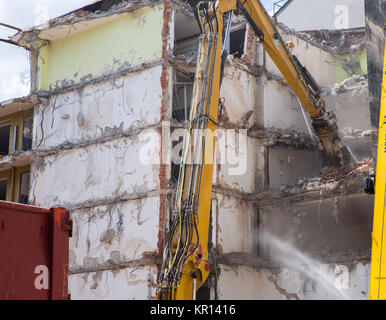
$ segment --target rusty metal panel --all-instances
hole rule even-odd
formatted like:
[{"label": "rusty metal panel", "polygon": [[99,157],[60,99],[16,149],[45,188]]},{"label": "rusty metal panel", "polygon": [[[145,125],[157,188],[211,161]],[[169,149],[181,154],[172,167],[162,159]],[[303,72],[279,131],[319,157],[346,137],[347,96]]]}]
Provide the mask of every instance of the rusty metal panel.
[{"label": "rusty metal panel", "polygon": [[70,223],[69,214],[66,210],[59,208],[51,209],[0,201],[0,300],[51,300],[68,299],[68,254]]}]

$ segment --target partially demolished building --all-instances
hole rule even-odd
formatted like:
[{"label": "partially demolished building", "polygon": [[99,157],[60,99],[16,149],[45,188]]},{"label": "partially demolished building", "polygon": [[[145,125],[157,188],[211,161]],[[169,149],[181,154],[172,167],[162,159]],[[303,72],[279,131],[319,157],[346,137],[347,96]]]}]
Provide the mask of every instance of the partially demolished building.
[{"label": "partially demolished building", "polygon": [[[100,1],[50,21],[46,24],[16,34],[12,40],[31,51],[31,96],[21,104],[14,102],[14,111],[22,105],[25,120],[33,108],[33,124],[30,147],[19,154],[14,152],[0,161],[0,177],[10,165],[14,172],[30,171],[28,202],[40,206],[61,206],[70,210],[74,225],[70,248],[70,291],[72,299],[154,299],[161,260],[164,238],[173,201],[173,191],[176,181],[176,168],[165,154],[175,130],[184,127],[193,86],[198,39],[198,29],[190,9],[180,1]],[[322,87],[327,107],[335,112],[342,138],[350,149],[357,165],[350,169],[328,167],[321,156],[316,138],[310,128],[308,117],[298,100],[242,18],[236,18],[232,26],[230,49],[231,55],[227,60],[221,94],[224,108],[219,130],[234,130],[230,139],[246,146],[247,154],[232,149],[234,162],[217,162],[213,181],[210,239],[210,278],[197,296],[204,299],[282,299],[365,298],[368,290],[373,198],[362,193],[363,178],[373,170],[365,39],[365,28],[295,32],[279,24],[283,38],[294,45],[292,51],[308,69]],[[22,123],[19,119],[19,150],[23,150]],[[20,185],[20,178],[11,185]]]}]

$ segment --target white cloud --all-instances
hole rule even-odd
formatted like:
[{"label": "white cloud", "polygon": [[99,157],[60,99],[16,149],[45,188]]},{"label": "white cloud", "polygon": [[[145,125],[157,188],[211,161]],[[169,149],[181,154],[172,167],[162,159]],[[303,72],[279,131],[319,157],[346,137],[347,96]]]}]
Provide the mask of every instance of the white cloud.
[{"label": "white cloud", "polygon": [[28,95],[30,88],[30,82],[29,75],[27,74],[21,75],[23,74],[13,74],[11,78],[7,79],[1,80],[0,89],[0,96],[4,97],[2,101],[10,99],[15,97],[19,97]]},{"label": "white cloud", "polygon": [[[24,29],[46,22],[47,20],[64,14],[93,2],[93,0],[15,0],[11,1],[7,0],[0,0],[0,22],[6,23]],[[27,95],[29,92],[29,67],[28,54],[24,49],[8,44],[0,42],[0,102],[13,98]],[[0,27],[0,38],[6,39],[16,33],[14,30]]]}]

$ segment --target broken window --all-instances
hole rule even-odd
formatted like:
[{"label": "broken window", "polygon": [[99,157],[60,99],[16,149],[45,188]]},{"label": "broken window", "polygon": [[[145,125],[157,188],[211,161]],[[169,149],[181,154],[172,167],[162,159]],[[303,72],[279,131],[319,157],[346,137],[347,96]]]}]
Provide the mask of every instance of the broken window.
[{"label": "broken window", "polygon": [[28,164],[27,166],[17,167],[12,167],[11,169],[0,171],[0,200],[3,200],[17,202],[27,204],[29,200],[28,198],[29,194],[30,186],[30,167]]},{"label": "broken window", "polygon": [[232,31],[231,30],[230,41],[230,46],[229,50],[230,54],[234,56],[234,57],[241,58],[244,53],[245,39],[246,33],[246,29],[245,27],[238,30]]},{"label": "broken window", "polygon": [[20,203],[27,204],[28,202],[29,189],[30,179],[30,172],[23,172],[25,173],[21,173],[20,182],[19,202]]},{"label": "broken window", "polygon": [[194,79],[194,74],[189,73],[185,73],[177,71],[175,75],[175,79],[173,89],[173,101],[172,118],[178,121],[183,123],[189,120],[190,105],[191,105],[193,91]]},{"label": "broken window", "polygon": [[186,82],[184,83],[181,82],[174,84],[173,95],[173,119],[183,122],[188,121],[189,117],[190,108],[192,97],[193,83]]},{"label": "broken window", "polygon": [[34,109],[29,109],[31,110],[16,113],[9,116],[4,119],[0,124],[0,156],[2,156],[15,153],[14,152],[31,150],[32,146],[32,140],[33,118],[32,114]]},{"label": "broken window", "polygon": [[5,201],[7,198],[7,189],[8,179],[6,178],[0,178],[0,200],[1,200]]},{"label": "broken window", "polygon": [[190,13],[176,12],[175,19],[175,28],[174,33],[175,37],[174,56],[183,55],[187,58],[195,58],[198,50],[200,29],[195,19],[191,15]]},{"label": "broken window", "polygon": [[10,134],[11,128],[11,124],[10,122],[0,123],[0,155],[5,155],[9,154]]},{"label": "broken window", "polygon": [[31,150],[32,146],[32,130],[33,120],[32,116],[30,117],[28,117],[24,118],[23,123],[22,142],[22,150],[25,151]]}]

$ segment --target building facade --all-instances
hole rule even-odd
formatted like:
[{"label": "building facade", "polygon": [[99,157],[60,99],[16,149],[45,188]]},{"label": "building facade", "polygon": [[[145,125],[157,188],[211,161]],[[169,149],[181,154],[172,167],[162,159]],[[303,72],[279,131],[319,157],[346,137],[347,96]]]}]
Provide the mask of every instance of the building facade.
[{"label": "building facade", "polygon": [[[101,7],[107,2],[101,1],[50,21],[45,25],[18,33],[13,39],[31,51],[31,106],[17,122],[19,133],[29,115],[33,115],[31,151],[23,151],[23,157],[29,157],[14,172],[22,174],[25,165],[30,165],[29,203],[45,207],[60,206],[69,209],[75,226],[70,244],[70,291],[72,299],[154,299],[168,220],[173,204],[173,191],[176,183],[178,164],[173,164],[166,150],[174,143],[173,132],[185,127],[193,87],[198,38],[198,30],[190,8],[176,1],[127,1],[108,7]],[[308,39],[281,27],[282,36],[295,44],[294,52],[321,85],[328,108],[336,113],[341,134],[356,160],[355,169],[330,168],[322,158],[316,139],[310,129],[308,116],[243,19],[237,17],[232,26],[230,49],[231,55],[227,60],[221,94],[224,107],[217,141],[226,135],[227,159],[217,157],[213,182],[210,235],[210,253],[211,275],[197,297],[211,299],[314,299],[365,298],[368,290],[373,198],[362,193],[362,178],[372,170],[369,107],[366,67],[341,73],[342,65],[330,51],[315,44],[319,38]],[[19,134],[18,147],[23,148],[23,137]],[[15,145],[11,137],[9,147]],[[242,144],[247,152],[240,152]]]}]

